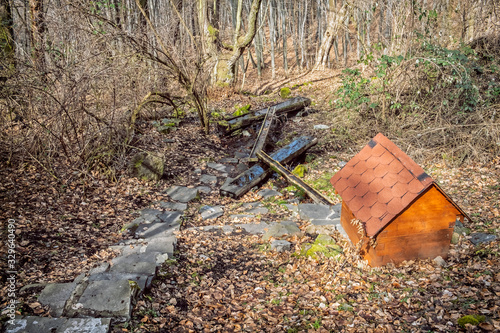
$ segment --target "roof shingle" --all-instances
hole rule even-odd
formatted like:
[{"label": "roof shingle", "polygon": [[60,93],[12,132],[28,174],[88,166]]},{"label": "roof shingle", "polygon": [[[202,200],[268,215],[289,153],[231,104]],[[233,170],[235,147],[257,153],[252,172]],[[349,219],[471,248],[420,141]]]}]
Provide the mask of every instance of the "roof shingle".
[{"label": "roof shingle", "polygon": [[356,218],[365,224],[366,234],[370,237],[374,236],[396,216],[402,212],[405,208],[434,182],[414,161],[387,138],[379,133],[330,180],[332,184]]}]

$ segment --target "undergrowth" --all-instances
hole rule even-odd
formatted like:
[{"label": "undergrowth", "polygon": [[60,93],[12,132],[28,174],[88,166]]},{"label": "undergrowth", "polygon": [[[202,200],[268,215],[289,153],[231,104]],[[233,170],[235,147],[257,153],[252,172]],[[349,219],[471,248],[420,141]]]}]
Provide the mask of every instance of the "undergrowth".
[{"label": "undergrowth", "polygon": [[443,158],[447,163],[460,164],[467,160],[489,161],[500,154],[500,115],[498,111],[500,104],[500,88],[499,39],[495,37],[478,44],[462,45],[456,49],[448,49],[427,41],[421,43],[419,48],[410,55],[383,55],[375,59],[371,53],[362,57],[360,68],[345,69],[342,75],[342,85],[335,93],[331,103],[337,110],[336,114],[338,126],[334,131],[334,136],[348,141],[365,140],[379,132],[398,138],[407,147],[413,149],[414,156],[425,151],[425,155]]}]

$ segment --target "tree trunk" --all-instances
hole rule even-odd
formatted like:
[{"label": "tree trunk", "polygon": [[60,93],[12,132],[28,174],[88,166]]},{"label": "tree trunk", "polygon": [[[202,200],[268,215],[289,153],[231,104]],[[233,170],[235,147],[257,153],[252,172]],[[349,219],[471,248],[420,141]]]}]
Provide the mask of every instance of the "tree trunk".
[{"label": "tree trunk", "polygon": [[44,72],[46,67],[45,58],[45,36],[46,26],[44,14],[43,4],[43,0],[29,0],[30,9],[30,13],[31,43],[33,51],[32,56],[35,69],[39,71]]},{"label": "tree trunk", "polygon": [[14,60],[14,40],[13,21],[11,8],[10,1],[6,0],[1,0],[0,3],[0,53],[3,59],[8,59],[9,62]]},{"label": "tree trunk", "polygon": [[[234,83],[236,78],[235,72],[237,63],[243,53],[253,40],[257,29],[257,18],[262,0],[253,0],[248,17],[248,21],[246,33],[243,36],[238,28],[241,23],[241,11],[237,10],[237,21],[236,28],[233,35],[232,44],[225,46],[219,37],[219,32],[209,20],[208,0],[198,0],[198,12],[199,24],[201,33],[202,47],[203,54],[210,59],[210,65],[213,69],[211,79],[211,84],[221,86],[229,85]],[[238,8],[242,7],[242,0],[239,0]]]},{"label": "tree trunk", "polygon": [[319,49],[316,59],[316,63],[313,69],[323,69],[326,67],[331,48],[332,48],[333,44],[336,39],[342,23],[347,15],[347,4],[345,3],[337,13],[335,7],[334,0],[329,0],[328,21],[328,26],[323,37],[323,40]]}]

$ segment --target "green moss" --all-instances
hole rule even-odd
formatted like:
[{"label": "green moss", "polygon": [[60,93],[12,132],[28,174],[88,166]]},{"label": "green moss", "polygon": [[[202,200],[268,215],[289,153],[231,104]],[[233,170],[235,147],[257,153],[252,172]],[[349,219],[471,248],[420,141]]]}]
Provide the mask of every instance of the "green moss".
[{"label": "green moss", "polygon": [[463,328],[467,327],[466,326],[466,324],[470,324],[474,326],[476,326],[481,323],[485,321],[485,317],[480,315],[466,315],[458,319],[458,325]]},{"label": "green moss", "polygon": [[295,168],[292,172],[295,175],[300,178],[303,178],[307,172],[308,170],[307,166],[301,164],[296,167]]},{"label": "green moss", "polygon": [[304,244],[304,245],[301,251],[301,256],[308,256],[315,259],[319,259],[318,253],[322,253],[323,256],[327,258],[332,258],[339,257],[343,251],[341,247],[335,243],[334,239],[327,235],[319,235],[313,244]]},{"label": "green moss", "polygon": [[291,94],[291,89],[287,87],[284,87],[280,89],[280,97],[284,98],[288,98]]},{"label": "green moss", "polygon": [[238,108],[237,109],[233,114],[233,116],[241,116],[246,114],[250,112],[251,105],[249,104],[246,105]]}]

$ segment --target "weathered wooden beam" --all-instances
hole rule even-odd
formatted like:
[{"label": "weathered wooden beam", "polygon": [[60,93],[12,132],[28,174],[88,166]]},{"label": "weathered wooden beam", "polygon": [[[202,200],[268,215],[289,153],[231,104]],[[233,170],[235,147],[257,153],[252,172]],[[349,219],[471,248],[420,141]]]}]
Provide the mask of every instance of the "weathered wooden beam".
[{"label": "weathered wooden beam", "polygon": [[319,204],[332,205],[334,204],[326,197],[304,182],[289,171],[284,167],[277,161],[273,159],[268,155],[264,152],[261,151],[256,153],[257,157],[263,162],[268,165],[271,169],[279,173],[290,183],[300,188],[315,202]]},{"label": "weathered wooden beam", "polygon": [[[270,108],[265,108],[252,113],[222,121],[218,123],[224,134],[227,135],[232,133],[237,130],[242,129],[264,119],[267,112]],[[275,109],[275,114],[277,115],[291,112],[298,111],[310,105],[312,101],[308,98],[302,97],[296,97],[270,107]]]},{"label": "weathered wooden beam", "polygon": [[270,107],[267,112],[256,140],[248,159],[251,162],[257,162],[258,160],[256,153],[262,150],[264,146],[273,120],[275,115],[276,108]]},{"label": "weathered wooden beam", "polygon": [[[237,198],[249,191],[253,187],[265,179],[272,170],[265,168],[259,164],[255,165],[232,180],[223,185],[220,190],[221,195]],[[317,143],[317,139],[309,136],[300,137],[271,155],[273,159],[281,163],[287,163],[303,153],[308,149]]]}]

